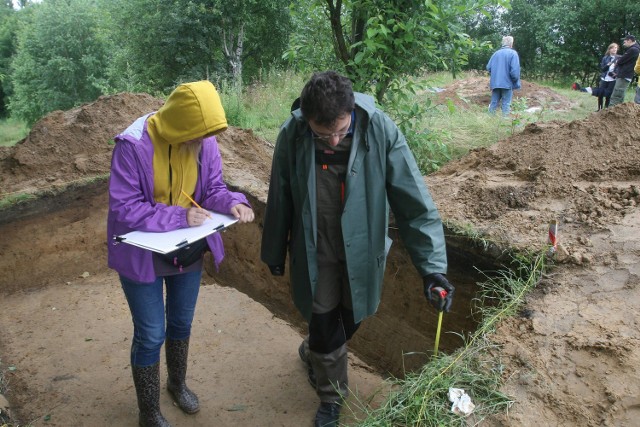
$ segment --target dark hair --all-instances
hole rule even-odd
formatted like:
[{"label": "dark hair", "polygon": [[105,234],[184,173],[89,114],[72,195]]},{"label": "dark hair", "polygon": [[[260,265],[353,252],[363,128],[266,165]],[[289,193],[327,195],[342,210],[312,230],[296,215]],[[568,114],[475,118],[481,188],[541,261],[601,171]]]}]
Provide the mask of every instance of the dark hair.
[{"label": "dark hair", "polygon": [[300,101],[300,106],[303,116],[308,120],[312,120],[322,126],[332,126],[338,118],[351,113],[355,106],[355,99],[351,81],[347,78],[333,71],[327,71],[325,72],[315,73],[305,85],[301,92]]}]

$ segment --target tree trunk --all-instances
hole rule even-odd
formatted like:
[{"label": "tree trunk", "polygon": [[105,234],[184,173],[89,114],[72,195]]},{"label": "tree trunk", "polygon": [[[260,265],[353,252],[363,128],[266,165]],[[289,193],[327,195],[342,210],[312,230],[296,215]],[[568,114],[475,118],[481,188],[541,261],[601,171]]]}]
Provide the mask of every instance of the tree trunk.
[{"label": "tree trunk", "polygon": [[241,23],[237,36],[232,33],[234,32],[223,27],[223,54],[229,66],[230,70],[229,70],[235,85],[238,88],[242,86],[242,60],[244,41],[244,23]]}]

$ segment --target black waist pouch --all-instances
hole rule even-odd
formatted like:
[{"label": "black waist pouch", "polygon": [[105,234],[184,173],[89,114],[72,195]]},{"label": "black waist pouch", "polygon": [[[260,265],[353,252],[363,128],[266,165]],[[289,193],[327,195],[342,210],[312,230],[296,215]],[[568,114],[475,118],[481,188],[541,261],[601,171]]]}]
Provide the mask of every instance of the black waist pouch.
[{"label": "black waist pouch", "polygon": [[160,258],[165,262],[180,269],[190,266],[201,259],[206,251],[209,250],[206,238],[198,240],[169,253],[165,254],[159,254]]}]

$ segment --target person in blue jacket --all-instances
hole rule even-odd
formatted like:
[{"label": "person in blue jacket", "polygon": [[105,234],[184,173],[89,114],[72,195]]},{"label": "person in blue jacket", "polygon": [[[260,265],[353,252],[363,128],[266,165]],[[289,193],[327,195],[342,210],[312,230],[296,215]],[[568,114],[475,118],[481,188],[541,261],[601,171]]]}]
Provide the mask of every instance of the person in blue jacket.
[{"label": "person in blue jacket", "polygon": [[510,106],[513,95],[513,89],[521,89],[520,74],[520,65],[518,53],[513,48],[513,44],[514,40],[512,36],[505,36],[502,40],[502,47],[492,55],[486,67],[490,74],[490,87],[492,92],[491,101],[489,108],[489,113],[495,113],[498,103],[501,102],[502,113],[506,117],[510,112]]}]

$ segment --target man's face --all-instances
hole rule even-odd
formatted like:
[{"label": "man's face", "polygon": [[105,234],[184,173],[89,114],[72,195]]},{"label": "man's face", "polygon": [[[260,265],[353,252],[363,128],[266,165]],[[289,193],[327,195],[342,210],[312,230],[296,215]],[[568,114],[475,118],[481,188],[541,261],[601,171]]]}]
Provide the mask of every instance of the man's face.
[{"label": "man's face", "polygon": [[351,114],[344,114],[335,121],[332,126],[323,126],[317,123],[313,120],[309,120],[309,125],[314,135],[314,138],[322,141],[330,146],[334,147],[338,145],[347,134],[351,123]]},{"label": "man's face", "polygon": [[629,47],[635,43],[636,42],[630,39],[625,39],[623,43],[623,44],[625,47]]}]

